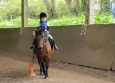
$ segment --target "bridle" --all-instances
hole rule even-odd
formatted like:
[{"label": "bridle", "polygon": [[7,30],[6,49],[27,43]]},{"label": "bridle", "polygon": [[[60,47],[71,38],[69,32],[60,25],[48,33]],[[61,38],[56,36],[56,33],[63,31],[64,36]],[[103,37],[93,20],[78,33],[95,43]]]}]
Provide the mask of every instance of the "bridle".
[{"label": "bridle", "polygon": [[44,41],[39,43],[40,44],[42,45],[42,49],[44,47],[45,37],[44,35],[43,39],[44,37]]},{"label": "bridle", "polygon": [[[42,35],[43,41],[38,44],[41,44],[43,49],[44,46],[44,43],[46,39],[45,34],[43,37]],[[40,49],[39,46],[38,49]]]}]

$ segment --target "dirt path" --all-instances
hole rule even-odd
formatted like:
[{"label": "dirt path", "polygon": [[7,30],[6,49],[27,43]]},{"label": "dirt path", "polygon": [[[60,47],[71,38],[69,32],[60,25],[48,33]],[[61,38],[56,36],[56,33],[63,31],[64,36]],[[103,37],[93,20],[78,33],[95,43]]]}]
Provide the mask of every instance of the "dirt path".
[{"label": "dirt path", "polygon": [[[40,76],[39,73],[39,67],[37,63],[34,64],[34,70],[37,75],[32,77],[33,76],[28,76],[28,73],[29,61],[25,61],[25,60],[9,56],[3,53],[0,53],[0,83],[115,83],[115,72],[109,72],[113,74],[111,75],[112,74],[106,75],[109,73],[107,73],[105,71],[101,70],[97,71],[99,70],[94,71],[93,69],[89,69],[90,72],[90,70],[94,73],[88,72],[87,68],[85,68],[81,67],[77,68],[77,70],[71,67],[73,66],[65,64],[54,62],[55,63],[51,62],[51,65],[49,69],[49,79],[45,80],[44,77],[45,76]],[[104,75],[99,75],[100,73],[98,72],[104,73],[104,71],[107,74],[105,75],[103,74]],[[57,66],[59,67],[56,67]]]}]

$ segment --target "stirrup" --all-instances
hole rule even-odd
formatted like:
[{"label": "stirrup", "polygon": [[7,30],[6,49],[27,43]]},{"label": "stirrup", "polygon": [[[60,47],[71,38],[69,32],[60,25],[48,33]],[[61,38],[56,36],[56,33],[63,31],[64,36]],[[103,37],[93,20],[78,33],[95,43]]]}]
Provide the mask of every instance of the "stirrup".
[{"label": "stirrup", "polygon": [[34,49],[35,47],[36,46],[32,45],[31,44],[30,49]]}]

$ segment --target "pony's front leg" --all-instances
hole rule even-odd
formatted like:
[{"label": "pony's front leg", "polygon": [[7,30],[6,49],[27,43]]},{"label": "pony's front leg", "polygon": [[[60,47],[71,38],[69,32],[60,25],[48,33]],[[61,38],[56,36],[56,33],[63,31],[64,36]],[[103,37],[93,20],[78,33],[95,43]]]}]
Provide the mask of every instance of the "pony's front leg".
[{"label": "pony's front leg", "polygon": [[37,57],[40,68],[40,75],[44,74],[43,73],[43,70],[41,60],[38,58]]},{"label": "pony's front leg", "polygon": [[46,75],[45,66],[43,61],[41,61],[41,65],[43,70],[43,74]]},{"label": "pony's front leg", "polygon": [[48,77],[48,70],[50,61],[48,61],[50,60],[46,61],[46,72],[45,79],[49,78]]}]

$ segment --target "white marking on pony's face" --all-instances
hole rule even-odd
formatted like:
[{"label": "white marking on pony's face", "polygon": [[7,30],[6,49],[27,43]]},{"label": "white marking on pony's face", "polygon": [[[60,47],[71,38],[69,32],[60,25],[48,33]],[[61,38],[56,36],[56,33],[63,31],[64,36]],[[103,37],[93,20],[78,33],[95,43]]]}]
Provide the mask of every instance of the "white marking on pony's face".
[{"label": "white marking on pony's face", "polygon": [[43,33],[39,36],[38,37],[38,41],[39,39],[38,44],[38,48],[43,48],[44,40],[44,36],[45,38],[44,33]]},{"label": "white marking on pony's face", "polygon": [[43,48],[43,43],[40,43],[38,47],[39,48]]}]

